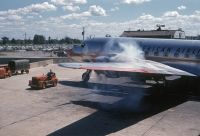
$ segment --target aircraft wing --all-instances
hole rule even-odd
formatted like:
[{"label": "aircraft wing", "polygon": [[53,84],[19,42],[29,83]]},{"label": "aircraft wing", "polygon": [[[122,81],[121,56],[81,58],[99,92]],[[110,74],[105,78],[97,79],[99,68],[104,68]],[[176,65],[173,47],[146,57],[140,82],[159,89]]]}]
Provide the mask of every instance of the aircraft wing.
[{"label": "aircraft wing", "polygon": [[143,73],[156,74],[169,75],[188,76],[197,76],[195,75],[179,69],[174,68],[164,64],[153,61],[148,60],[144,60],[136,59],[136,60],[130,63],[126,62],[92,62],[74,63],[60,63],[59,66],[68,68],[79,69],[93,70],[104,71],[115,71],[124,72]]}]

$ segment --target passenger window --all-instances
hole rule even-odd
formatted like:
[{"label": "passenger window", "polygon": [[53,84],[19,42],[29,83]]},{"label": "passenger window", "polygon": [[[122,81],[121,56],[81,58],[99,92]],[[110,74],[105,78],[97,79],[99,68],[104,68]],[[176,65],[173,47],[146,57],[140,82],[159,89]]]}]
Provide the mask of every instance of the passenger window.
[{"label": "passenger window", "polygon": [[193,55],[195,55],[196,49],[193,50]]},{"label": "passenger window", "polygon": [[185,58],[189,58],[191,49],[189,47],[186,51],[185,56],[184,54]]},{"label": "passenger window", "polygon": [[161,47],[157,47],[154,53],[154,56],[158,56],[159,54],[159,48]]},{"label": "passenger window", "polygon": [[179,52],[175,52],[174,57],[179,57]]},{"label": "passenger window", "polygon": [[179,48],[175,51],[179,53],[181,49]]},{"label": "passenger window", "polygon": [[151,47],[148,47],[147,51],[150,51]]},{"label": "passenger window", "polygon": [[169,48],[168,47],[167,52],[170,52],[171,50],[171,48]]},{"label": "passenger window", "polygon": [[174,57],[179,57],[180,51],[182,49],[178,48],[174,54]]},{"label": "passenger window", "polygon": [[167,48],[164,53],[164,56],[167,57],[168,57],[171,50],[171,48]]},{"label": "passenger window", "polygon": [[142,50],[145,51],[145,48],[147,47],[143,46]]},{"label": "passenger window", "polygon": [[186,52],[186,53],[190,53],[191,49],[189,47]]},{"label": "passenger window", "polygon": [[200,49],[199,49],[196,54],[196,56],[200,56]]},{"label": "passenger window", "polygon": [[165,50],[164,46],[161,50],[161,52],[164,52]]},{"label": "passenger window", "polygon": [[182,53],[184,53],[185,49],[186,48],[182,49]]}]

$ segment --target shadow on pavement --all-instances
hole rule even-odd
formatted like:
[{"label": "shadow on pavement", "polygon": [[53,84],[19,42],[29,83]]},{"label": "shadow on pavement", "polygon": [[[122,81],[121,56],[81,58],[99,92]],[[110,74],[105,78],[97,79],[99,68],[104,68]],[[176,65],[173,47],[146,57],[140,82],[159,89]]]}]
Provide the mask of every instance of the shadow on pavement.
[{"label": "shadow on pavement", "polygon": [[[115,85],[108,85],[109,87],[105,89],[103,84],[91,83],[88,85],[83,85],[82,83],[78,82],[66,81],[61,82],[61,84],[75,87],[91,89],[92,87],[97,85],[101,90],[108,91],[112,91],[113,88],[118,87],[123,89],[116,90],[119,91],[126,92],[126,95],[123,95],[121,100],[118,101],[111,104],[106,103],[87,100],[71,101],[73,104],[91,108],[98,110],[88,116],[81,119],[48,135],[51,136],[62,136],[71,135],[80,136],[78,135],[85,136],[101,136],[110,134],[116,132],[133,125],[140,121],[141,121],[154,115],[185,102],[186,100],[179,96],[172,96],[168,95],[159,97],[156,97],[148,95],[139,95],[133,92],[131,93],[128,91],[139,89],[137,88],[135,89],[130,87],[126,88],[125,86]],[[108,95],[114,95],[113,92]]]},{"label": "shadow on pavement", "polygon": [[139,91],[143,92],[146,90],[140,87],[135,87],[129,86],[118,84],[119,85],[114,84],[110,84],[106,83],[108,84],[98,83],[92,83],[90,82],[86,84],[86,83],[75,81],[59,81],[60,84],[67,86],[74,87],[78,88],[89,89],[93,90],[94,93],[102,94],[103,95],[120,96],[120,97],[122,96],[126,96],[128,94],[132,93],[134,94]]}]

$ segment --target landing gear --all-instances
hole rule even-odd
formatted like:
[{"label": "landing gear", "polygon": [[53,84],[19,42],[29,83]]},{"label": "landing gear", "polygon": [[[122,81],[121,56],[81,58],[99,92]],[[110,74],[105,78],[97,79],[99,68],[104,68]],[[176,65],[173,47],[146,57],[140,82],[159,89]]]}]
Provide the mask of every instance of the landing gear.
[{"label": "landing gear", "polygon": [[82,80],[85,84],[86,83],[89,81],[92,70],[88,70],[82,74]]}]

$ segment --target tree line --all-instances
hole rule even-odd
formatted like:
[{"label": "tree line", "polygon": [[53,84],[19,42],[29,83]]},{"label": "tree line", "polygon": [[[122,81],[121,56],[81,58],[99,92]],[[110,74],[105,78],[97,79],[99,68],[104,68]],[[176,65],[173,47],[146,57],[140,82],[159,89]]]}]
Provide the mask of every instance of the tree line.
[{"label": "tree line", "polygon": [[5,36],[0,39],[0,45],[13,44],[13,45],[22,44],[77,44],[82,42],[78,39],[73,39],[69,37],[67,37],[59,39],[53,39],[49,36],[47,40],[45,37],[46,36],[35,34],[33,38],[34,39],[14,39],[16,38],[9,39],[9,38]]}]

